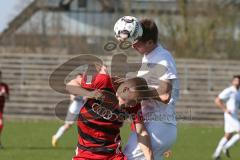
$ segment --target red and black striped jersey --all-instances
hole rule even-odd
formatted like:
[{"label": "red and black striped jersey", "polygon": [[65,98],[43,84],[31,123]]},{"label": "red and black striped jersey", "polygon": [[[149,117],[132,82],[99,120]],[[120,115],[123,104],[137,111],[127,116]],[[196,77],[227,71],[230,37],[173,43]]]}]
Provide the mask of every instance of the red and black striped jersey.
[{"label": "red and black striped jersey", "polygon": [[[129,112],[136,112],[136,110],[122,111],[118,106],[118,102],[116,97],[111,98],[117,102],[104,102],[100,100],[92,99],[88,99],[80,111],[77,124],[78,128],[78,146],[80,149],[90,151],[94,153],[101,153],[108,154],[106,153],[112,154],[117,152],[121,150],[120,128],[122,125],[124,120],[132,113]],[[92,84],[86,84],[84,80],[82,82],[82,87],[88,89],[97,89],[105,91],[111,96],[115,96],[115,92],[112,85],[110,76],[105,74],[97,74],[93,79]]]},{"label": "red and black striped jersey", "polygon": [[[96,153],[115,153],[118,147],[120,147],[120,128],[124,122],[119,122],[116,118],[111,120],[110,114],[112,115],[117,111],[117,107],[112,105],[106,106],[102,106],[102,102],[98,100],[94,99],[88,99],[82,108],[80,112],[77,125],[78,125],[78,147],[81,149],[90,151]],[[109,92],[115,95],[111,81],[110,76],[105,74],[96,74],[92,79],[92,84],[86,83],[86,78],[83,79],[81,86],[87,89],[93,89],[104,90]]]}]

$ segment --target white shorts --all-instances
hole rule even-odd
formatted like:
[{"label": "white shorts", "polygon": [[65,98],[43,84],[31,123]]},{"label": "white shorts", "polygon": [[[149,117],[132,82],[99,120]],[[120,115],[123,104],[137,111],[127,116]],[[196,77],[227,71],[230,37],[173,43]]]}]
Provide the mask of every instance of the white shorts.
[{"label": "white shorts", "polygon": [[83,106],[84,104],[84,100],[73,100],[73,101],[70,105],[68,111],[65,121],[65,123],[73,124],[76,120],[80,111],[80,110]]},{"label": "white shorts", "polygon": [[[153,152],[154,156],[154,160],[162,160],[163,158],[163,153],[171,148],[174,143],[175,143],[177,135],[177,129],[175,125],[157,121],[155,122],[146,122],[145,125],[150,135]],[[124,154],[127,156],[128,160],[145,160],[145,159],[144,155],[139,146],[137,140],[137,136],[135,132],[132,132],[130,136],[127,144],[124,150]]]},{"label": "white shorts", "polygon": [[225,133],[229,133],[238,132],[240,131],[240,123],[238,119],[237,115],[233,116],[229,114],[225,113],[224,116],[224,127]]}]

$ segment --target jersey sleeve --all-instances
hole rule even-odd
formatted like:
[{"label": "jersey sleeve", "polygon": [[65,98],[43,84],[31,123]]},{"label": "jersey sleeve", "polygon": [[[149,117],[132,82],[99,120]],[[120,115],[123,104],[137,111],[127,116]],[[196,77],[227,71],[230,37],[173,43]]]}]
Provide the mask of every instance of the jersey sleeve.
[{"label": "jersey sleeve", "polygon": [[81,87],[85,89],[93,89],[92,84],[93,83],[88,84],[90,83],[87,83],[87,75],[84,75],[81,82]]},{"label": "jersey sleeve", "polygon": [[93,84],[93,88],[101,89],[105,89],[107,88],[112,89],[113,87],[112,85],[110,76],[106,74],[98,74],[95,78]]},{"label": "jersey sleeve", "polygon": [[227,88],[223,90],[218,96],[221,100],[226,101],[230,98],[231,90],[228,88]]},{"label": "jersey sleeve", "polygon": [[172,59],[168,58],[167,58],[165,59],[164,59],[158,62],[158,65],[162,65],[165,69],[165,73],[161,76],[160,75],[159,80],[163,80],[176,79],[178,78],[177,75],[175,63]]}]

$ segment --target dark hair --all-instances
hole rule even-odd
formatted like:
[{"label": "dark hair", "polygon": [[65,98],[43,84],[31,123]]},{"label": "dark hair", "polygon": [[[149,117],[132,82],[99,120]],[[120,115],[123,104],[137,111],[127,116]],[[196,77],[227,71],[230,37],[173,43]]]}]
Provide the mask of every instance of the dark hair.
[{"label": "dark hair", "polygon": [[233,79],[237,78],[240,79],[240,75],[233,75]]},{"label": "dark hair", "polygon": [[156,44],[158,40],[158,29],[156,23],[155,24],[154,20],[150,19],[144,19],[140,20],[141,25],[143,29],[143,34],[141,38],[139,40],[143,42],[148,42],[146,41],[151,40]]},{"label": "dark hair", "polygon": [[78,73],[77,76],[83,76],[83,73]]}]

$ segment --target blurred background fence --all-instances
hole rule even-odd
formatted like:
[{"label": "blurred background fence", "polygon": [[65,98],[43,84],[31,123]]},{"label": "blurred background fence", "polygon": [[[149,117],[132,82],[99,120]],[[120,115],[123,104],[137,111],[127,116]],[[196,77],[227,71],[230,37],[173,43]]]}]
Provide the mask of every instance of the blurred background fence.
[{"label": "blurred background fence", "polygon": [[20,4],[26,7],[10,22],[8,27],[2,33],[0,37],[1,52],[41,53],[56,53],[63,52],[71,54],[77,54],[89,52],[94,52],[94,54],[99,54],[99,50],[106,41],[113,40],[113,30],[114,22],[120,17],[124,15],[132,15],[140,18],[147,17],[153,18],[159,27],[159,32],[160,42],[169,49],[171,50],[175,57],[194,58],[229,59],[240,58],[239,50],[240,30],[240,13],[239,15],[240,0],[127,0],[52,0],[22,0]]},{"label": "blurred background fence", "polygon": [[[10,85],[11,95],[11,99],[7,104],[6,110],[6,115],[12,117],[22,117],[55,118],[55,112],[56,106],[60,101],[69,99],[69,95],[65,95],[52,90],[49,84],[49,76],[57,67],[71,58],[74,57],[70,55],[44,54],[36,53],[32,54],[26,53],[19,53],[13,54],[5,53],[0,55],[0,62],[3,73],[3,80]],[[184,59],[177,59],[177,67],[179,74],[181,90],[180,100],[177,104],[177,116],[179,120],[183,120],[189,122],[221,122],[223,114],[214,104],[214,99],[221,90],[228,86],[232,75],[240,72],[239,71],[240,65],[238,61],[222,61],[206,60]],[[99,56],[103,60],[105,64],[110,65],[112,57],[110,56]],[[129,62],[140,62],[140,57],[133,56],[135,57],[128,57]],[[64,113],[67,108],[67,104],[65,110],[61,111]]]}]

